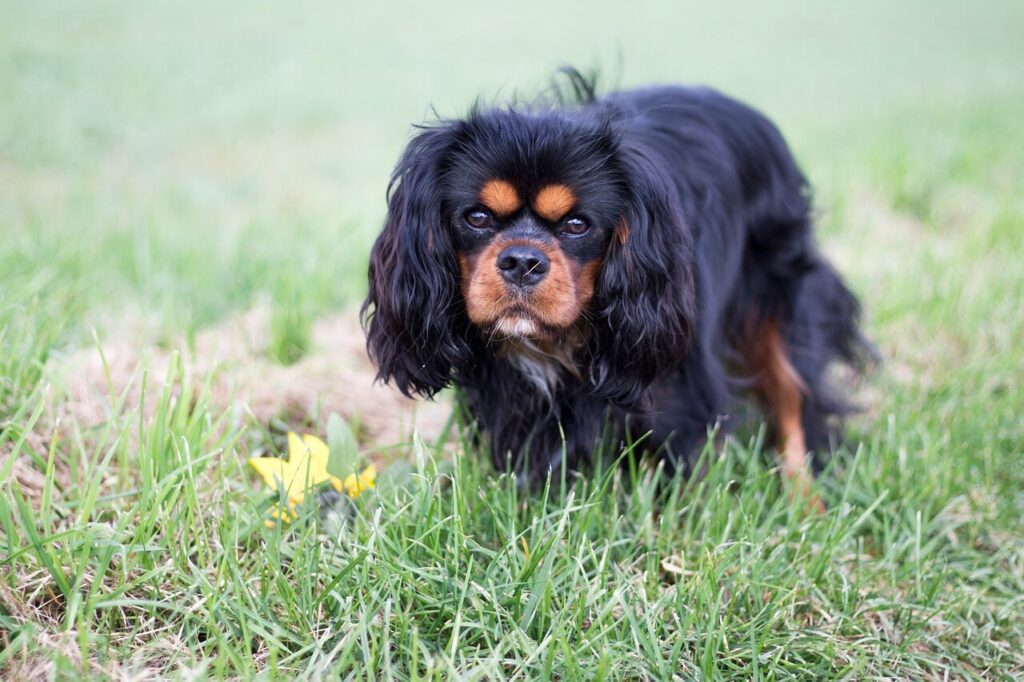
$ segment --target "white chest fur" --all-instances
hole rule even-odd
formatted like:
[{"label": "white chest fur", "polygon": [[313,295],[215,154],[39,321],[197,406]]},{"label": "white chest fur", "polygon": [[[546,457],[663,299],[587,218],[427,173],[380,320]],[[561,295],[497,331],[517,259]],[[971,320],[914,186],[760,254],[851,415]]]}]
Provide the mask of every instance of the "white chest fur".
[{"label": "white chest fur", "polygon": [[500,354],[527,379],[544,399],[550,403],[566,372],[575,377],[579,375],[573,356],[574,345],[566,342],[539,342],[524,338],[505,340]]}]

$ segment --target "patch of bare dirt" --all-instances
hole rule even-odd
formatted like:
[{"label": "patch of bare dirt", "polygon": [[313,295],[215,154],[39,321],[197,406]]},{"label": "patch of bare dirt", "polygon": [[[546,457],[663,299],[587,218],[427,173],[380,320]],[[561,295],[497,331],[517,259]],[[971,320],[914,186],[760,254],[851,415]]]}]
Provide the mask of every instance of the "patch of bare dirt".
[{"label": "patch of bare dirt", "polygon": [[[351,310],[322,318],[313,325],[311,351],[297,363],[285,367],[268,356],[270,321],[268,307],[259,306],[198,334],[190,346],[184,340],[165,349],[129,332],[99,348],[82,349],[52,362],[47,374],[65,393],[66,398],[54,405],[54,420],[89,427],[109,421],[122,394],[126,408],[141,405],[147,412],[155,408],[177,353],[181,354],[184,370],[193,387],[209,380],[214,407],[260,423],[284,416],[303,416],[305,421],[317,422],[334,411],[359,427],[358,433],[366,447],[381,448],[407,442],[414,427],[426,440],[440,435],[452,410],[447,402],[412,401],[393,388],[375,383],[375,370],[367,355],[357,311]],[[143,393],[141,375],[144,368],[148,373]]]}]

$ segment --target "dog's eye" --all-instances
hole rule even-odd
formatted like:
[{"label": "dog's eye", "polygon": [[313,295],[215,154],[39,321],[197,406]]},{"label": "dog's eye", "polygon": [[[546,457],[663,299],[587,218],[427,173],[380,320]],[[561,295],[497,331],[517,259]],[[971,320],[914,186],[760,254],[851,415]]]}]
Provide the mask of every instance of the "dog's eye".
[{"label": "dog's eye", "polygon": [[464,218],[468,225],[477,229],[487,229],[493,226],[493,221],[492,217],[488,212],[480,210],[471,210],[465,214]]},{"label": "dog's eye", "polygon": [[570,217],[563,221],[561,228],[563,233],[576,236],[581,235],[587,232],[590,226],[585,220],[579,217]]}]

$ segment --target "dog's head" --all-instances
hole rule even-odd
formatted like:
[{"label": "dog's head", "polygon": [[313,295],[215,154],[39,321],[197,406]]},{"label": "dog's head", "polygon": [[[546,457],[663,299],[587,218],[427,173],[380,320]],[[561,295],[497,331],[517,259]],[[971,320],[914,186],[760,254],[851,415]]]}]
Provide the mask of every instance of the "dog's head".
[{"label": "dog's head", "polygon": [[675,186],[652,153],[631,142],[627,122],[608,109],[591,107],[570,110],[520,111],[509,109],[473,112],[466,120],[446,122],[422,129],[405,150],[391,181],[387,222],[371,253],[366,317],[369,348],[382,380],[391,380],[404,392],[430,396],[471,370],[481,355],[510,338],[568,346],[579,374],[599,394],[619,404],[632,404],[659,374],[677,364],[686,349],[694,313],[691,239],[681,214]]}]

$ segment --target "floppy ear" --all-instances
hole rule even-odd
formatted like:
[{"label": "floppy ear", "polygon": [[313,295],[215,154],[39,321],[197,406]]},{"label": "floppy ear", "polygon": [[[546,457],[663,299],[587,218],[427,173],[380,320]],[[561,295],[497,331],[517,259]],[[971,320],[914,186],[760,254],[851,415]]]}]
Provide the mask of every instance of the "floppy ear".
[{"label": "floppy ear", "polygon": [[596,287],[590,376],[597,393],[616,404],[635,408],[643,397],[644,390],[660,375],[678,366],[687,351],[696,314],[696,300],[694,288],[692,238],[684,220],[676,189],[657,165],[640,150],[624,147],[618,152],[626,187],[627,205],[621,223],[612,238]]},{"label": "floppy ear", "polygon": [[378,367],[378,380],[392,382],[406,396],[417,394],[429,398],[450,383],[453,366],[460,366],[471,354],[464,336],[455,332],[455,317],[458,312],[457,265],[450,234],[444,218],[439,180],[455,135],[450,125],[443,124],[422,131],[411,141],[394,170],[388,192],[388,213],[384,228],[371,251],[369,270],[369,290],[362,312],[369,354]]}]

